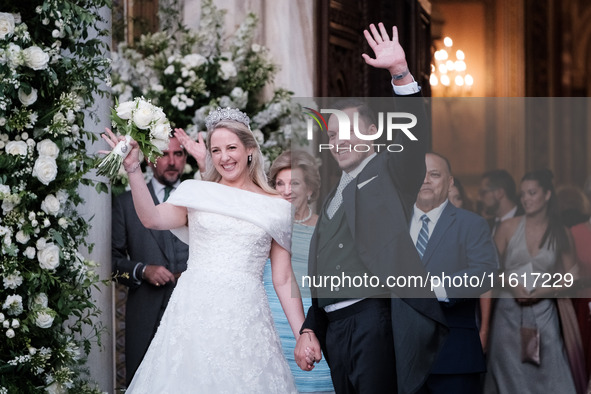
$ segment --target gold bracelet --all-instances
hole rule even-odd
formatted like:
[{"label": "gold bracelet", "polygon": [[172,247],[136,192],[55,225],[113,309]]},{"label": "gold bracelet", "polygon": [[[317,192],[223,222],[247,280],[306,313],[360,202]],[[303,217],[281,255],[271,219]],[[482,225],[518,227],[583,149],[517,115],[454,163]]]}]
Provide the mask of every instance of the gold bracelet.
[{"label": "gold bracelet", "polygon": [[124,165],[124,168],[125,170],[128,174],[136,172],[137,170],[140,166],[140,162],[139,161],[135,163],[135,167],[134,165],[133,168],[128,170]]}]

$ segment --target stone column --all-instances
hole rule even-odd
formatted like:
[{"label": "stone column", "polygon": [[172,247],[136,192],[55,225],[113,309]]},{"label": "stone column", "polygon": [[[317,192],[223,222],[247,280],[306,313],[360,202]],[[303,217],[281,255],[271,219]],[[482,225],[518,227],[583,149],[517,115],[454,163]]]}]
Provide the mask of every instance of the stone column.
[{"label": "stone column", "polygon": [[[97,271],[101,280],[109,279],[111,275],[111,195],[104,193],[98,194],[94,188],[80,185],[79,192],[85,203],[79,207],[79,212],[82,217],[89,222],[91,227],[88,238],[94,245],[93,252],[89,255],[87,250],[80,251],[84,256],[98,263]],[[99,284],[99,290],[93,290],[93,299],[103,313],[96,320],[96,324],[102,324],[105,329],[101,338],[101,347],[94,344],[89,355],[87,366],[90,371],[90,378],[96,382],[101,390],[112,394],[115,388],[114,375],[113,290],[112,286]],[[99,134],[110,125],[109,117],[111,102],[110,98],[96,96],[93,111],[100,121],[97,125],[88,116],[84,128]],[[110,149],[102,140],[93,144],[88,142],[87,147],[89,155],[101,149]],[[107,22],[109,31],[111,24],[111,11],[107,8],[102,8],[100,14]],[[91,179],[97,181],[94,171],[86,175]],[[110,46],[111,37],[102,37]],[[101,90],[108,89],[103,84]]]}]

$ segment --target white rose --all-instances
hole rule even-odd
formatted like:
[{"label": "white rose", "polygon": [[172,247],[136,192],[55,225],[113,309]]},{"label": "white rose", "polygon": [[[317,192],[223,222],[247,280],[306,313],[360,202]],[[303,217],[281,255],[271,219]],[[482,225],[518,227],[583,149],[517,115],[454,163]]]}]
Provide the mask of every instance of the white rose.
[{"label": "white rose", "polygon": [[36,46],[32,46],[27,48],[23,51],[23,55],[25,60],[26,65],[35,70],[42,70],[46,68],[49,61],[49,55],[40,48]]},{"label": "white rose", "polygon": [[6,196],[10,194],[10,187],[7,185],[0,184],[0,195],[4,195]]},{"label": "white rose", "polygon": [[44,309],[44,310],[37,312],[35,319],[35,323],[38,327],[43,328],[50,328],[54,320],[54,318],[49,309]]},{"label": "white rose", "polygon": [[16,329],[20,327],[20,324],[18,320],[17,319],[13,319],[11,325],[12,328]]},{"label": "white rose", "polygon": [[25,93],[24,89],[20,88],[18,92],[18,97],[21,102],[24,106],[29,106],[36,102],[37,100],[37,90],[33,88],[32,88],[30,93],[29,94]]},{"label": "white rose", "polygon": [[9,320],[4,320],[3,323],[3,328],[9,328],[10,324]]},{"label": "white rose", "polygon": [[34,247],[30,246],[31,247],[27,247],[24,253],[25,257],[26,257],[29,259],[34,259],[36,254],[36,250]]},{"label": "white rose", "polygon": [[161,151],[162,151],[168,148],[169,141],[165,141],[157,139],[153,139],[152,143],[155,147]]},{"label": "white rose", "polygon": [[57,174],[57,165],[55,160],[50,157],[46,156],[41,156],[35,162],[32,174],[34,176],[43,184],[47,185],[55,179]]},{"label": "white rose", "polygon": [[5,319],[5,317],[3,313],[0,313],[0,322],[3,322]]},{"label": "white rose", "polygon": [[47,245],[47,241],[46,239],[41,237],[37,240],[36,245],[37,249],[40,250],[44,249]]},{"label": "white rose", "polygon": [[39,306],[43,308],[47,308],[48,304],[48,297],[45,292],[44,294],[43,292],[36,295],[33,300],[33,304],[37,306]]},{"label": "white rose", "polygon": [[14,17],[12,14],[8,13],[0,13],[0,39],[5,39],[7,35],[10,35],[14,33],[15,23]]},{"label": "white rose", "polygon": [[171,129],[168,123],[163,123],[165,124],[159,124],[152,128],[151,133],[154,138],[161,140],[168,140]]},{"label": "white rose", "polygon": [[49,270],[53,270],[58,267],[60,262],[59,257],[60,250],[58,246],[52,243],[48,243],[45,247],[37,253],[37,257],[39,261],[41,268]]},{"label": "white rose", "polygon": [[254,43],[253,45],[252,43],[251,50],[256,53],[260,51],[261,50],[261,46],[258,44]]},{"label": "white rose", "polygon": [[60,217],[62,218],[59,218],[58,223],[59,226],[65,229],[66,228],[68,227],[68,221],[64,217]]},{"label": "white rose", "polygon": [[13,329],[8,329],[6,332],[6,336],[9,338],[13,338],[15,335],[15,333]]},{"label": "white rose", "polygon": [[121,103],[117,106],[116,110],[117,114],[120,118],[126,120],[131,119],[133,110],[136,108],[136,103],[133,101],[128,101]]},{"label": "white rose", "polygon": [[237,71],[232,61],[223,61],[223,60],[219,62],[220,66],[220,70],[219,72],[220,76],[223,80],[227,80],[237,75]]},{"label": "white rose", "polygon": [[25,141],[11,141],[6,144],[5,148],[6,154],[25,156],[27,155],[27,149],[28,147]]},{"label": "white rose", "polygon": [[50,215],[56,216],[59,212],[61,207],[60,202],[57,197],[51,194],[50,194],[45,197],[45,198],[41,204],[41,210]]},{"label": "white rose", "polygon": [[16,238],[17,242],[23,244],[27,243],[30,239],[30,236],[26,234],[21,230],[19,230],[16,234]]},{"label": "white rose", "polygon": [[169,65],[164,71],[164,75],[170,75],[174,73],[175,69],[174,65]]},{"label": "white rose", "polygon": [[168,121],[165,114],[161,108],[157,107],[153,107],[153,110],[154,124],[162,124],[167,123],[168,125]]},{"label": "white rose", "polygon": [[44,139],[37,144],[36,148],[40,156],[47,156],[53,159],[57,159],[59,152],[60,151],[58,146],[52,141],[48,139]]},{"label": "white rose", "polygon": [[147,129],[149,125],[155,118],[155,116],[153,108],[150,104],[140,101],[139,106],[138,104],[138,109],[133,112],[133,121],[136,126],[141,129]]}]

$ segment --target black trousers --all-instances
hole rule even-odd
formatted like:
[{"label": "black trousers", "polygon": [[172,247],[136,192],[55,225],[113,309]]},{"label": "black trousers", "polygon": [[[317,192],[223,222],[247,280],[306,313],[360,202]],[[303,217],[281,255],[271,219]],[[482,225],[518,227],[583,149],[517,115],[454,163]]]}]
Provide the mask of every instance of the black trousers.
[{"label": "black trousers", "polygon": [[366,299],[347,307],[327,314],[329,322],[326,335],[326,346],[330,361],[331,375],[336,394],[388,394],[397,393],[396,366],[392,333],[390,299]]}]

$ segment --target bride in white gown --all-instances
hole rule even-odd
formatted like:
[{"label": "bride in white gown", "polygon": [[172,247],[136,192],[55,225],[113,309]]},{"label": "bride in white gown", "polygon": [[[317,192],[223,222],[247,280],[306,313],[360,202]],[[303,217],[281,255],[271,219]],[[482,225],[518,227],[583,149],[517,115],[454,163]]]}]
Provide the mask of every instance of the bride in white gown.
[{"label": "bride in white gown", "polygon": [[[171,229],[190,246],[188,268],[179,279],[155,336],[127,391],[133,393],[296,393],[293,378],[281,350],[281,346],[275,330],[262,282],[262,275],[267,256],[271,256],[273,283],[296,339],[305,317],[290,263],[291,205],[276,195],[266,182],[260,150],[248,126],[248,116],[235,109],[219,109],[208,116],[207,163],[206,181],[184,181],[166,203],[155,206],[140,171],[136,171],[139,158],[137,144],[132,142],[132,150],[123,163],[128,173],[135,207],[139,217],[146,227],[160,230]],[[103,136],[112,147],[119,140],[108,130],[109,137]]]}]

